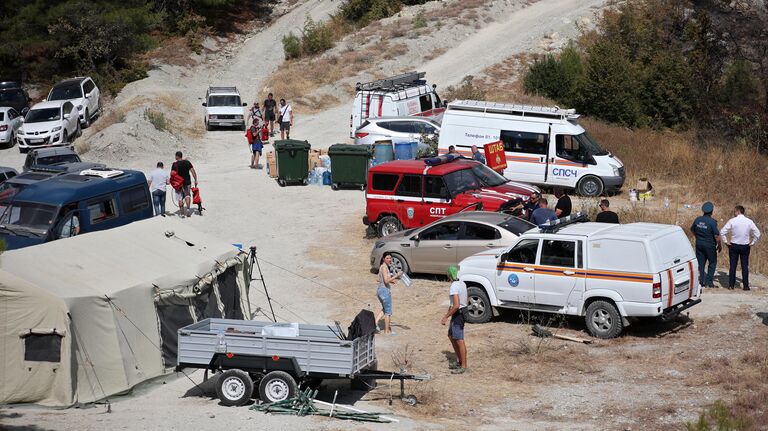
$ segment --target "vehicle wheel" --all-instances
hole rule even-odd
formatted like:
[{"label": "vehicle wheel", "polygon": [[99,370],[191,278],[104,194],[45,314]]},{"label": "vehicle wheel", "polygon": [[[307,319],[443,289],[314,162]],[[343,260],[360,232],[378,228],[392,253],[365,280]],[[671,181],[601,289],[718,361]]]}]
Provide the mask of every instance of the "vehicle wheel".
[{"label": "vehicle wheel", "polygon": [[62,141],[60,142],[65,143],[69,143],[73,142],[70,140],[69,133],[68,135],[66,131],[63,132]]},{"label": "vehicle wheel", "polygon": [[377,224],[377,231],[379,236],[383,237],[402,230],[402,226],[400,222],[396,217],[392,216],[386,216],[379,220]]},{"label": "vehicle wheel", "polygon": [[263,377],[259,385],[259,394],[262,401],[268,403],[272,403],[285,400],[294,397],[298,391],[297,383],[291,375],[282,371],[272,371]]},{"label": "vehicle wheel", "polygon": [[367,185],[368,184],[364,184],[360,186],[360,190],[362,191],[366,191]]},{"label": "vehicle wheel", "polygon": [[335,183],[332,183],[331,186],[332,190],[337,191],[339,190],[339,184]]},{"label": "vehicle wheel", "polygon": [[91,123],[90,113],[89,113],[88,109],[86,109],[84,115],[84,117],[83,128],[87,128],[90,127]]},{"label": "vehicle wheel", "polygon": [[623,323],[618,310],[615,305],[607,301],[598,300],[591,303],[587,308],[585,317],[587,329],[594,337],[608,339],[617,337],[623,331]]},{"label": "vehicle wheel", "polygon": [[286,185],[286,183],[284,179],[279,179],[277,180],[278,184],[282,187],[285,187]]},{"label": "vehicle wheel", "polygon": [[211,131],[212,130],[212,126],[207,122],[205,122],[205,127],[207,131]]},{"label": "vehicle wheel", "polygon": [[579,195],[587,197],[593,197],[600,196],[603,192],[604,187],[602,182],[599,178],[592,176],[586,176],[580,180],[577,186],[577,190]]},{"label": "vehicle wheel", "polygon": [[82,129],[79,122],[78,122],[76,130],[74,135],[73,136],[73,140],[81,136],[82,134]]},{"label": "vehicle wheel", "polygon": [[476,286],[472,286],[467,289],[468,299],[466,318],[467,323],[485,323],[491,320],[492,315],[492,311],[490,302],[486,292],[481,288]]},{"label": "vehicle wheel", "polygon": [[247,126],[246,122],[243,122],[242,129],[242,131],[247,131]]},{"label": "vehicle wheel", "polygon": [[407,395],[402,398],[402,401],[406,404],[410,406],[415,406],[418,404],[418,400],[416,396],[414,395]]},{"label": "vehicle wheel", "polygon": [[393,265],[389,266],[397,272],[401,271],[405,274],[409,274],[409,265],[402,255],[396,253],[392,253],[392,264]]},{"label": "vehicle wheel", "polygon": [[217,396],[223,405],[230,406],[241,406],[246,404],[250,399],[253,392],[253,382],[248,373],[241,370],[234,369],[223,372],[218,378],[216,388]]}]

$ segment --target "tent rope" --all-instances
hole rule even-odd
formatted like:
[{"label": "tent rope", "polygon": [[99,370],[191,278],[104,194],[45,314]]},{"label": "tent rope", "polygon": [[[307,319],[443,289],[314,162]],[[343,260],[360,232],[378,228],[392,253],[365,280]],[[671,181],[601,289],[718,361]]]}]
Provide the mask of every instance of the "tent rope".
[{"label": "tent rope", "polygon": [[[309,324],[309,321],[308,321],[301,316],[273,298],[270,297],[269,300],[277,304],[280,308],[297,317],[297,318],[305,323]],[[262,295],[266,296],[266,294],[260,291],[256,290],[253,291],[255,291]],[[288,321],[288,319],[281,318],[278,314],[278,316],[281,320]],[[269,316],[265,314],[266,317],[270,320],[272,320]]]},{"label": "tent rope", "polygon": [[[85,357],[85,363],[90,366],[92,370],[97,383],[100,389],[105,400],[109,410],[111,411],[111,406],[108,399],[97,373],[94,365],[86,349],[84,344],[78,343]],[[72,320],[70,315],[70,320],[73,331],[78,340],[84,340],[84,338],[80,336],[76,326]],[[92,392],[93,398],[94,396],[94,403],[97,397],[95,390],[87,372],[85,374]]]}]

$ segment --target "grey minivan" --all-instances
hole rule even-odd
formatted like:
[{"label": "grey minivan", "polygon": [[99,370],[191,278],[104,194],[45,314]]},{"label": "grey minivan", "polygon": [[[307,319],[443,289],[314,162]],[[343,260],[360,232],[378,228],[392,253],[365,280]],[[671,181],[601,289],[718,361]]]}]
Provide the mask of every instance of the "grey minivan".
[{"label": "grey minivan", "polygon": [[449,266],[456,265],[465,258],[483,251],[511,245],[521,233],[536,227],[534,224],[514,216],[499,212],[473,211],[466,211],[447,216],[423,227],[407,230],[388,235],[376,241],[371,253],[370,262],[373,272],[378,270],[383,254],[389,252],[392,256],[392,269],[406,273],[421,273],[444,274]]}]

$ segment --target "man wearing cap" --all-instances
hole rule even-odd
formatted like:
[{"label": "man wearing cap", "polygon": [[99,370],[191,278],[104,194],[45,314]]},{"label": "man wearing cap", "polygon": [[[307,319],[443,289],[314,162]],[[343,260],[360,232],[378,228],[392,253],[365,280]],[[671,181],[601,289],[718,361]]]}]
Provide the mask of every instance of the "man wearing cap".
[{"label": "man wearing cap", "polygon": [[[720,236],[716,221],[712,216],[714,205],[710,202],[705,202],[702,206],[703,215],[696,218],[690,228],[696,239],[696,255],[698,263],[699,275],[699,282],[701,286],[714,287],[714,275],[717,263],[717,254],[722,248]],[[707,262],[709,266],[705,269]]]},{"label": "man wearing cap", "polygon": [[457,276],[458,270],[455,266],[450,266],[447,272],[448,276],[452,281],[449,292],[449,309],[442,319],[440,324],[445,325],[450,321],[448,335],[457,358],[457,363],[449,366],[452,374],[462,374],[467,371],[467,351],[464,340],[464,315],[468,302],[468,297],[466,284],[462,281],[459,281]]}]

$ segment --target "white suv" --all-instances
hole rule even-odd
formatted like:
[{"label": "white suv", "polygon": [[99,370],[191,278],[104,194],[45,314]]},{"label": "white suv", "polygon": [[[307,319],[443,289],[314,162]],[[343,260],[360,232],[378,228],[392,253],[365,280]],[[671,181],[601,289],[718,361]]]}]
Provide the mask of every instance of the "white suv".
[{"label": "white suv", "polygon": [[206,96],[206,101],[201,104],[205,109],[204,124],[209,132],[214,126],[237,127],[246,130],[245,111],[244,107],[248,104],[242,102],[239,92],[236,87],[215,87],[213,86],[208,89]]},{"label": "white suv", "polygon": [[36,104],[29,110],[24,119],[24,123],[16,134],[20,152],[26,152],[33,148],[58,146],[71,146],[75,138],[80,135],[80,124],[77,111],[71,101],[48,101]]},{"label": "white suv", "polygon": [[510,308],[579,316],[583,316],[588,330],[594,337],[611,338],[619,335],[632,317],[656,317],[668,319],[701,302],[701,289],[698,282],[697,261],[687,236],[679,226],[645,223],[617,224],[595,223],[579,223],[581,216],[561,219],[542,229],[534,228],[520,236],[511,247],[486,251],[467,258],[460,262],[459,278],[467,284],[469,303],[466,318],[471,324],[490,321],[494,308]]},{"label": "white suv", "polygon": [[99,114],[101,109],[100,98],[100,91],[93,81],[90,77],[75,77],[77,78],[68,79],[61,81],[53,86],[46,100],[49,101],[69,101],[76,107],[80,123],[83,128],[89,127],[93,119]]}]

